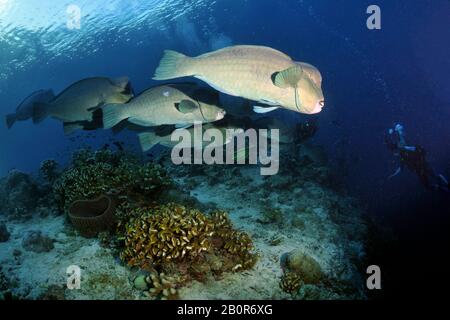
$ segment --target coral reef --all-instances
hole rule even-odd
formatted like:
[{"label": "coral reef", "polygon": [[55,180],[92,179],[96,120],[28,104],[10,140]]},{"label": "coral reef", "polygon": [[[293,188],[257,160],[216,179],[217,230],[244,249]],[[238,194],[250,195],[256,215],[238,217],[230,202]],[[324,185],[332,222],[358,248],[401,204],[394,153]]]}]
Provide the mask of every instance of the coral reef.
[{"label": "coral reef", "polygon": [[159,273],[156,271],[143,273],[142,270],[139,275],[136,276],[133,281],[133,287],[143,292],[146,297],[157,299],[166,300],[175,300],[179,298],[178,293],[178,287],[181,281],[180,277],[174,276],[169,276],[163,273]]},{"label": "coral reef", "polygon": [[156,194],[171,183],[161,166],[151,163],[147,163],[143,164],[132,156],[126,155],[121,152],[114,152],[107,150],[103,150],[92,152],[86,150],[82,150],[74,154],[71,166],[63,172],[61,176],[55,182],[53,189],[58,204],[61,210],[67,211],[70,204],[77,200],[93,199],[103,194],[113,194],[119,197],[136,197],[145,198]]},{"label": "coral reef", "polygon": [[9,239],[10,238],[10,234],[7,229],[6,224],[2,223],[0,223],[0,242],[7,242]]},{"label": "coral reef", "polygon": [[29,175],[17,170],[11,170],[6,178],[0,187],[0,198],[2,198],[2,207],[6,215],[20,219],[26,219],[31,217],[32,212],[36,207],[38,203],[40,195],[40,191],[37,184],[33,181]]},{"label": "coral reef", "polygon": [[54,248],[54,240],[45,235],[43,235],[41,231],[30,231],[24,238],[22,241],[22,245],[25,250],[30,251],[37,253],[49,252],[50,251]]},{"label": "coral reef", "polygon": [[297,274],[292,272],[287,272],[282,275],[282,276],[280,280],[280,288],[284,291],[293,295],[297,294],[302,285],[302,281],[301,277]]},{"label": "coral reef", "polygon": [[[33,219],[26,221],[8,221],[8,230],[14,234],[7,243],[0,243],[0,259],[5,274],[0,273],[0,294],[9,299],[18,297],[28,299],[178,299],[329,299],[364,298],[364,274],[359,268],[365,256],[365,223],[357,204],[336,187],[331,171],[318,148],[307,149],[300,146],[297,156],[281,154],[280,174],[273,176],[260,176],[258,166],[174,166],[168,157],[159,159],[161,165],[146,162],[122,152],[81,150],[74,155],[69,167],[60,172],[54,160],[42,162],[40,180],[19,172],[14,172],[0,181],[0,206],[7,213],[18,215],[33,214]],[[81,238],[72,225],[67,223],[70,205],[76,201],[94,200],[103,194],[117,201],[113,228],[99,233],[96,239]],[[62,272],[76,260],[85,273],[81,290],[65,290],[59,286]],[[19,195],[32,197],[31,205],[23,206]],[[33,231],[22,240],[16,236],[18,230],[24,234]],[[67,216],[48,215],[53,211],[66,212]],[[18,192],[10,200],[8,189]],[[36,265],[39,271],[28,273]],[[56,261],[49,265],[42,261]],[[281,271],[278,259],[281,255]],[[117,263],[118,254],[122,263]],[[46,282],[47,287],[38,285]]]},{"label": "coral reef", "polygon": [[138,217],[132,219],[126,226],[125,250],[121,253],[121,258],[131,266],[135,266],[152,271],[156,269],[169,275],[180,274],[185,281],[191,278],[199,280],[206,278],[209,273],[218,275],[224,272],[243,270],[252,268],[256,261],[257,257],[253,250],[253,244],[249,236],[245,233],[234,230],[226,214],[220,211],[214,212],[210,215],[206,215],[195,209],[188,209],[183,206],[174,203],[154,208],[146,209],[135,209],[133,215]]},{"label": "coral reef", "polygon": [[287,270],[287,272],[292,272],[300,276],[302,281],[308,284],[316,284],[320,282],[323,278],[323,272],[320,266],[316,260],[312,257],[307,254],[301,249],[296,249],[284,254],[281,258],[281,262],[282,268]]},{"label": "coral reef", "polygon": [[48,184],[39,184],[32,176],[17,170],[11,170],[6,177],[0,180],[0,205],[1,213],[5,214],[8,220],[25,221],[30,219],[36,215],[43,217],[53,213],[57,213],[56,209],[53,205],[52,193]]},{"label": "coral reef", "polygon": [[147,276],[145,280],[150,286],[149,293],[152,297],[157,298],[164,300],[175,300],[179,298],[178,293],[177,284],[181,281],[175,277],[170,277],[162,273],[154,272]]},{"label": "coral reef", "polygon": [[[341,289],[344,287],[342,284],[336,285],[338,281],[327,278],[319,264],[314,258],[310,256],[300,249],[296,249],[282,255],[280,259],[280,263],[283,271],[283,274],[280,280],[280,288],[293,296],[302,295],[302,299],[317,299],[318,296],[323,295],[332,295],[335,288]],[[302,290],[306,285],[308,289]]]},{"label": "coral reef", "polygon": [[318,262],[312,257],[308,255],[301,249],[296,249],[281,255],[280,262],[281,266],[284,272],[280,281],[280,287],[286,292],[294,295],[297,294],[302,285],[307,284],[319,284],[324,278],[323,272]]},{"label": "coral reef", "polygon": [[49,159],[43,161],[40,166],[40,172],[49,184],[53,184],[56,179],[57,179],[59,175],[58,168],[58,164],[55,160],[51,159]]}]

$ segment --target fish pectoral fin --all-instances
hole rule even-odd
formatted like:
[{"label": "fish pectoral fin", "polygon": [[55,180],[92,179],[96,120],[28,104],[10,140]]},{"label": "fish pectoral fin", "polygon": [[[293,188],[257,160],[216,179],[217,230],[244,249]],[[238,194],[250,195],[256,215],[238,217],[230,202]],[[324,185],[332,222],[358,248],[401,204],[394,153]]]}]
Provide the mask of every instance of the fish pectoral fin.
[{"label": "fish pectoral fin", "polygon": [[270,107],[253,106],[253,110],[255,113],[262,114],[266,113],[271,112],[278,109],[279,108],[278,106]]},{"label": "fish pectoral fin", "polygon": [[138,138],[141,146],[142,151],[145,152],[151,149],[155,146],[160,143],[160,138],[155,135],[155,133],[151,132],[146,132],[138,134]]},{"label": "fish pectoral fin", "polygon": [[270,106],[277,106],[280,104],[275,101],[270,100],[266,99],[262,99],[257,102],[261,103],[266,104]]},{"label": "fish pectoral fin", "polygon": [[139,118],[133,117],[131,117],[127,119],[130,123],[144,127],[150,127],[154,126],[154,123]]},{"label": "fish pectoral fin", "polygon": [[69,123],[65,122],[63,123],[64,133],[66,135],[70,135],[72,134],[77,130],[85,129],[84,128],[83,124],[79,123]]},{"label": "fish pectoral fin", "polygon": [[302,66],[296,65],[294,66],[279,72],[273,74],[272,79],[274,85],[280,88],[297,88],[297,84],[301,79],[303,75],[303,71],[301,67]]},{"label": "fish pectoral fin", "polygon": [[194,112],[194,111],[198,109],[198,105],[192,101],[190,100],[183,100],[178,103],[175,103],[175,106],[178,111],[185,114]]},{"label": "fish pectoral fin", "polygon": [[178,130],[186,129],[192,126],[194,124],[176,124],[175,126],[177,131]]}]

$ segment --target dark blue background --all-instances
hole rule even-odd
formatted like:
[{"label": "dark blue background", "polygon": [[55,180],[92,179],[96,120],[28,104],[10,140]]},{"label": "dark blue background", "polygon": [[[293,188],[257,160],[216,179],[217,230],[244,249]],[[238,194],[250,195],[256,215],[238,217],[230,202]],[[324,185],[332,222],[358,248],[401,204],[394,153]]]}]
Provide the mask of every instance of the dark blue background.
[{"label": "dark blue background", "polygon": [[[129,75],[137,93],[156,83],[150,79],[164,49],[170,48],[194,55],[203,53],[210,38],[200,30],[214,17],[215,31],[224,33],[236,44],[256,44],[274,47],[301,61],[312,63],[322,71],[326,107],[320,115],[320,130],[314,141],[325,145],[333,160],[345,157],[348,166],[339,169],[348,171],[345,182],[348,190],[359,198],[371,215],[381,219],[385,226],[394,227],[402,242],[402,250],[413,265],[417,252],[430,258],[442,248],[447,238],[449,207],[448,196],[426,192],[413,174],[405,172],[391,180],[386,179],[396,168],[393,158],[383,143],[383,136],[387,129],[399,120],[405,125],[408,138],[426,148],[431,163],[436,170],[450,176],[450,88],[448,81],[450,70],[450,2],[446,0],[420,1],[357,1],[332,0],[297,1],[249,0],[245,1],[220,1],[209,10],[199,12],[192,22],[201,46],[194,46],[176,30],[176,22],[168,32],[174,32],[169,38],[156,30],[150,29],[129,34],[130,42],[113,44],[116,30],[94,36],[104,41],[95,53],[68,57],[63,54],[50,64],[45,64],[46,56],[40,58],[42,62],[11,75],[7,82],[0,82],[1,114],[11,113],[24,96],[36,89],[52,87],[57,92],[78,79],[95,75],[114,76]],[[112,138],[109,132],[97,132],[94,139],[88,138],[84,132],[75,143],[63,136],[61,124],[53,120],[48,120],[42,125],[34,126],[30,123],[17,123],[9,132],[2,123],[0,129],[0,144],[1,148],[0,175],[15,167],[27,171],[36,170],[42,160],[55,157],[64,162],[70,155],[71,151],[84,144],[100,146]],[[381,7],[383,29],[371,31],[366,28],[366,8],[373,3]],[[137,139],[132,133],[119,136],[130,146],[137,148]],[[288,114],[298,122],[308,116]],[[276,112],[280,117],[287,117],[281,112]],[[145,44],[136,46],[141,41]]]}]

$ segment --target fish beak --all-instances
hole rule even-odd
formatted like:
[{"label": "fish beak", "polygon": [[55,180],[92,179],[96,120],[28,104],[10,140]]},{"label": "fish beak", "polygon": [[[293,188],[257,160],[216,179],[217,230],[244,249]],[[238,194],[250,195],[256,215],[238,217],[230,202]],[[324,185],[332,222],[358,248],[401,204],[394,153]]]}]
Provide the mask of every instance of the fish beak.
[{"label": "fish beak", "polygon": [[227,111],[223,110],[221,111],[217,114],[216,121],[220,120],[224,118],[226,114],[226,112]]},{"label": "fish beak", "polygon": [[319,100],[321,101],[318,101],[311,113],[311,114],[315,114],[320,113],[325,105],[325,101],[323,100]]}]

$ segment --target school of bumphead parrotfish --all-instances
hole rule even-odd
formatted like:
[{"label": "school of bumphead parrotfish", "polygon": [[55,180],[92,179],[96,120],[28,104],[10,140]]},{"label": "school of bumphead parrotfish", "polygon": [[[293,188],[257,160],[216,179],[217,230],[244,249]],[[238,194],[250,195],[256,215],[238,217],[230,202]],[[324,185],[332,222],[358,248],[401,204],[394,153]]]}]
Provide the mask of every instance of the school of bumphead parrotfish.
[{"label": "school of bumphead parrotfish", "polygon": [[[174,51],[166,50],[154,75],[153,80],[169,80],[184,77],[194,77],[207,83],[212,89],[202,87],[195,83],[178,83],[164,84],[150,88],[135,97],[130,81],[127,77],[112,79],[101,77],[88,78],[75,82],[55,96],[52,90],[39,90],[28,96],[17,108],[15,113],[6,115],[7,128],[11,128],[15,122],[31,119],[36,124],[49,117],[62,121],[65,135],[69,135],[77,130],[112,129],[115,133],[125,128],[137,131],[143,152],[158,144],[171,146],[170,132],[159,135],[151,131],[160,126],[173,126],[173,130],[181,128],[188,128],[198,122],[207,124],[206,128],[215,128],[222,132],[234,125],[215,125],[211,123],[221,120],[226,116],[226,112],[220,105],[219,92],[257,102],[253,109],[256,113],[267,113],[280,108],[306,114],[315,114],[321,112],[325,102],[322,90],[322,76],[317,68],[307,63],[294,61],[287,55],[270,47],[242,45],[228,47],[195,57],[189,57]],[[275,123],[266,121],[269,127],[273,127]]]}]

